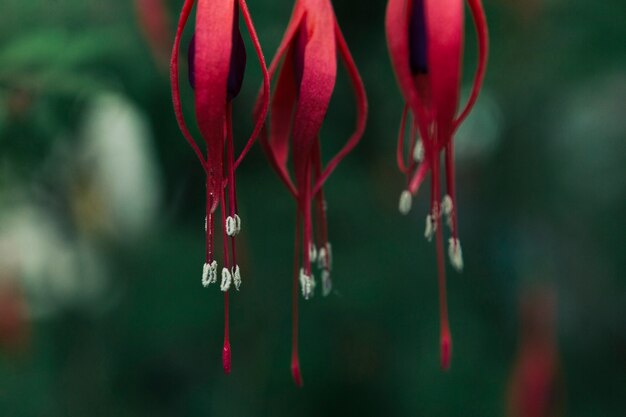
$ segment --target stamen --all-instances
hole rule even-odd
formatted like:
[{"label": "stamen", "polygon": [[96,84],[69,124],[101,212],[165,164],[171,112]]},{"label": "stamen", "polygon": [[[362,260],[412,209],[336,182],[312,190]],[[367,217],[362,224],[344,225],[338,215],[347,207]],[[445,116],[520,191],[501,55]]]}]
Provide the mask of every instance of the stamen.
[{"label": "stamen", "polygon": [[330,271],[332,271],[333,260],[332,251],[332,247],[330,243],[328,242],[326,243],[327,257],[327,269]]},{"label": "stamen", "polygon": [[420,140],[419,138],[414,147],[413,153],[413,157],[414,161],[419,163],[423,161],[424,157],[424,148],[423,143],[421,139]]},{"label": "stamen", "polygon": [[434,234],[436,232],[437,224],[435,217],[433,215],[429,214],[426,218],[424,237],[430,242],[431,241]]},{"label": "stamen", "polygon": [[222,278],[220,287],[221,291],[225,292],[229,290],[232,281],[232,277],[230,272],[227,268],[223,268],[222,271]]},{"label": "stamen", "polygon": [[204,229],[206,233],[207,230],[207,216],[205,216],[204,223]]},{"label": "stamen", "polygon": [[206,287],[210,284],[209,280],[209,276],[210,264],[208,263],[204,263],[202,275],[202,284],[205,288]]},{"label": "stamen", "polygon": [[241,229],[241,218],[236,214],[234,215],[235,223],[235,229],[236,233],[234,234],[238,235],[240,233]]},{"label": "stamen", "polygon": [[314,292],[315,285],[315,280],[313,275],[307,275],[303,269],[301,269],[299,277],[301,288],[302,294],[305,300],[309,299],[313,296]]},{"label": "stamen", "polygon": [[449,241],[448,254],[452,265],[458,272],[462,272],[464,266],[461,246],[459,239],[454,238],[450,238]]},{"label": "stamen", "polygon": [[441,206],[443,214],[446,216],[446,223],[450,229],[451,227],[452,229],[452,223],[453,203],[452,199],[449,195],[445,195],[443,199],[442,200]]},{"label": "stamen", "polygon": [[239,234],[241,226],[241,220],[237,214],[235,214],[234,217],[228,216],[225,223],[226,231],[227,235],[233,237]]},{"label": "stamen", "polygon": [[326,248],[323,246],[318,249],[317,266],[321,269],[326,267],[327,263],[327,252]]},{"label": "stamen", "polygon": [[322,293],[324,297],[329,295],[331,293],[332,289],[332,281],[330,276],[330,272],[326,269],[325,269],[323,270],[322,271]]},{"label": "stamen", "polygon": [[410,212],[412,203],[412,197],[411,193],[407,190],[405,190],[401,193],[399,201],[399,212],[404,215],[408,214]]},{"label": "stamen", "polygon": [[202,284],[205,288],[210,284],[215,283],[217,278],[217,263],[214,259],[211,264],[205,263],[203,267],[202,280]]},{"label": "stamen", "polygon": [[311,263],[312,263],[316,262],[318,255],[317,249],[316,248],[313,242],[310,242],[309,245],[309,259]]},{"label": "stamen", "polygon": [[237,291],[239,291],[242,280],[241,278],[240,269],[238,265],[236,265],[231,269],[233,280],[233,282]]}]

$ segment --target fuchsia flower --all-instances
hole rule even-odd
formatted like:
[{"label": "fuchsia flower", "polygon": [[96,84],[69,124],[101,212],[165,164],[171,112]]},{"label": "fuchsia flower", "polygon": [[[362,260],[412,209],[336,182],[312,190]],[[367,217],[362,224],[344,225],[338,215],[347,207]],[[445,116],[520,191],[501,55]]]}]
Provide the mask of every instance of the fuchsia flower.
[{"label": "fuchsia flower", "polygon": [[[406,103],[402,118],[398,140],[397,157],[399,168],[407,176],[407,189],[401,195],[399,209],[404,215],[410,211],[412,196],[416,194],[427,173],[431,172],[431,189],[430,212],[426,219],[426,237],[429,241],[436,234],[437,260],[439,270],[441,359],[442,368],[448,369],[451,357],[451,338],[447,314],[446,290],[441,215],[445,215],[451,231],[448,251],[452,265],[459,271],[463,266],[461,247],[458,237],[454,172],[453,135],[473,107],[482,85],[486,66],[488,47],[487,27],[481,0],[468,0],[478,39],[478,65],[469,99],[462,111],[457,115],[461,75],[464,25],[464,9],[463,0],[389,0],[386,15],[386,32],[391,59],[401,91]],[[413,116],[408,161],[404,156],[404,133],[409,113]],[[446,194],[441,200],[440,155],[443,151],[445,155]]]},{"label": "fuchsia flower", "polygon": [[135,0],[135,7],[140,28],[144,37],[148,43],[153,57],[157,63],[165,69],[167,66],[172,31],[171,30],[168,12],[163,0]]},{"label": "fuchsia flower", "polygon": [[[296,0],[292,17],[269,70],[270,77],[278,73],[270,108],[269,127],[264,129],[261,135],[261,142],[273,167],[297,202],[292,318],[293,322],[291,371],[295,383],[300,387],[302,383],[298,352],[298,283],[306,300],[313,295],[315,281],[312,271],[312,263],[316,261],[321,272],[323,293],[328,294],[331,289],[330,271],[332,262],[331,247],[328,241],[326,218],[326,204],[322,188],[326,180],[339,163],[354,147],[362,137],[367,115],[367,102],[364,88],[358,72],[336,20],[330,0]],[[334,89],[337,67],[337,54],[341,55],[354,89],[357,108],[357,117],[355,131],[344,146],[326,165],[322,167],[319,133]],[[291,147],[294,181],[286,167]],[[261,112],[264,104],[261,100],[256,106]]]},{"label": "fuchsia flower", "polygon": [[507,391],[506,417],[554,417],[563,415],[563,395],[564,389],[558,352],[556,329],[556,295],[551,287],[538,287],[526,292],[521,296],[520,311],[520,337],[517,355],[511,375]]},{"label": "fuchsia flower", "polygon": [[[241,221],[237,213],[236,189],[234,173],[252,145],[262,126],[269,103],[269,79],[264,58],[245,0],[224,0],[220,1],[198,0],[194,38],[190,47],[190,82],[194,90],[196,120],[207,149],[205,157],[185,124],[180,98],[178,75],[178,59],[181,36],[195,0],[185,0],[178,25],[171,60],[171,83],[174,108],[177,120],[183,135],[196,154],[206,174],[206,252],[202,280],[204,287],[217,281],[217,263],[214,252],[213,232],[216,212],[221,202],[221,223],[223,239],[223,267],[221,271],[221,289],[224,293],[225,319],[225,332],[222,358],[224,371],[229,374],[231,367],[231,355],[229,337],[228,291],[232,282],[238,291],[241,281],[240,269],[236,262],[235,237],[240,231]],[[232,129],[232,101],[238,94],[242,84],[246,61],[246,54],[239,27],[239,11],[242,14],[263,73],[263,86],[255,117],[255,127],[248,141],[239,156],[235,159]]]}]

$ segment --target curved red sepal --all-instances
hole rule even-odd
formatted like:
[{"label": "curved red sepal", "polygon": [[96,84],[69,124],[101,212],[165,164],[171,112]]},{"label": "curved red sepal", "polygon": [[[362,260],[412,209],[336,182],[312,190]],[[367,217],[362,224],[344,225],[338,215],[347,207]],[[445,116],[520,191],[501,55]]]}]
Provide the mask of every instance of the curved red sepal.
[{"label": "curved red sepal", "polygon": [[183,114],[180,96],[179,79],[179,56],[180,42],[182,37],[182,33],[186,24],[195,0],[185,0],[181,13],[178,24],[171,56],[170,67],[170,76],[172,96],[173,105],[176,119],[180,129],[184,137],[191,147],[200,161],[202,166],[205,171],[207,170],[207,162],[204,157],[195,140],[189,131],[185,122]]}]

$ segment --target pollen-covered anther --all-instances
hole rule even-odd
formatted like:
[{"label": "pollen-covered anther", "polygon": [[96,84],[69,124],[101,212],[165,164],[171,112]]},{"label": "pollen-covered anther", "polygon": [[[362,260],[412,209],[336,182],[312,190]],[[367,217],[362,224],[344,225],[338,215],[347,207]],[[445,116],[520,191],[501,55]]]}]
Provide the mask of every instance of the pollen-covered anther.
[{"label": "pollen-covered anther", "polygon": [[210,264],[208,263],[204,263],[203,267],[202,278],[202,284],[205,288],[206,287],[210,284],[208,277],[209,279],[209,274]]},{"label": "pollen-covered anther", "polygon": [[437,222],[434,216],[430,214],[426,216],[425,227],[424,237],[430,242],[431,241],[433,236],[436,231],[437,226]]},{"label": "pollen-covered anther", "polygon": [[459,239],[451,238],[449,240],[448,253],[450,260],[452,266],[460,273],[463,269],[463,258],[461,246]]},{"label": "pollen-covered anther", "polygon": [[226,231],[227,235],[232,237],[238,235],[240,231],[241,227],[241,221],[240,217],[236,214],[233,216],[228,216],[226,219],[225,228],[226,226]]},{"label": "pollen-covered anther", "polygon": [[333,259],[332,251],[332,247],[330,243],[328,242],[326,243],[327,269],[330,271],[332,271]]},{"label": "pollen-covered anther", "polygon": [[217,263],[214,259],[210,264],[206,262],[203,266],[202,280],[202,284],[205,288],[210,284],[215,283],[217,278]]},{"label": "pollen-covered anther", "polygon": [[239,291],[242,280],[241,278],[240,269],[238,265],[235,265],[231,270],[233,282],[237,291]]},{"label": "pollen-covered anther", "polygon": [[331,293],[332,289],[332,281],[330,275],[330,271],[326,270],[328,269],[323,269],[321,273],[322,285],[322,292],[323,296],[327,296]]},{"label": "pollen-covered anther", "polygon": [[452,228],[452,216],[454,208],[452,199],[449,195],[445,195],[442,200],[441,206],[442,212],[445,215],[446,219],[446,223],[448,227]]},{"label": "pollen-covered anther", "polygon": [[408,214],[410,212],[412,204],[412,196],[410,192],[411,191],[405,190],[400,194],[399,205],[399,212],[404,215]]},{"label": "pollen-covered anther", "polygon": [[318,268],[322,269],[326,267],[327,265],[327,252],[326,248],[323,246],[318,249],[317,264]]},{"label": "pollen-covered anther", "polygon": [[304,269],[301,269],[300,272],[299,279],[301,287],[302,294],[305,300],[309,299],[313,296],[315,287],[315,280],[313,275],[309,275],[305,273]]},{"label": "pollen-covered anther", "polygon": [[232,281],[232,277],[231,272],[227,269],[229,268],[223,268],[222,271],[222,276],[221,283],[220,287],[221,291],[225,292],[229,290]]},{"label": "pollen-covered anther", "polygon": [[424,157],[424,150],[423,143],[421,139],[419,139],[415,144],[413,151],[413,159],[414,161],[419,163],[423,161]]},{"label": "pollen-covered anther", "polygon": [[309,258],[310,262],[316,262],[316,261],[318,258],[318,252],[316,247],[314,243],[310,241],[309,246]]}]

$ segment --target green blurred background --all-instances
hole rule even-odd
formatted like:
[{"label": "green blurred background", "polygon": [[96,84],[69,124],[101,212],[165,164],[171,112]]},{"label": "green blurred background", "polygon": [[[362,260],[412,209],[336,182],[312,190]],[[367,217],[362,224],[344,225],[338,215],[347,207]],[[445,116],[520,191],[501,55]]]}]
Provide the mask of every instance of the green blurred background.
[{"label": "green blurred background", "polygon": [[[330,237],[334,252],[334,293],[301,303],[301,356],[305,385],[301,391],[293,386],[289,373],[292,251],[295,206],[256,146],[238,172],[239,205],[244,227],[239,243],[243,281],[242,291],[232,295],[231,328],[233,371],[229,377],[221,372],[222,296],[217,288],[204,289],[200,282],[204,248],[203,172],[178,129],[172,109],[166,61],[182,0],[164,0],[170,25],[151,36],[140,11],[153,17],[159,2],[143,1],[144,9],[124,0],[1,0],[0,10],[0,416],[430,416],[504,416],[523,355],[527,322],[520,319],[520,303],[535,312],[546,331],[557,336],[547,345],[558,352],[551,360],[553,401],[552,416],[626,416],[626,211],[626,3],[622,0],[487,0],[485,5],[491,36],[491,53],[485,86],[475,110],[457,135],[457,182],[465,271],[460,275],[448,269],[449,305],[454,344],[452,370],[443,374],[438,367],[438,310],[434,246],[422,239],[428,189],[422,190],[408,218],[397,213],[398,197],[404,183],[395,165],[395,138],[403,104],[388,59],[384,35],[384,0],[334,1],[337,17],[366,85],[370,107],[369,126],[360,145],[334,173],[327,185]],[[354,126],[353,98],[345,72],[340,72],[335,94],[321,135],[325,156],[337,151]],[[269,62],[291,15],[291,0],[249,0],[249,7]],[[261,75],[247,39],[249,61],[243,91],[235,103],[235,134],[241,143],[251,129],[251,112]],[[474,36],[468,19],[464,81],[469,84],[476,60]],[[192,126],[193,99],[183,79],[183,103]]]}]

